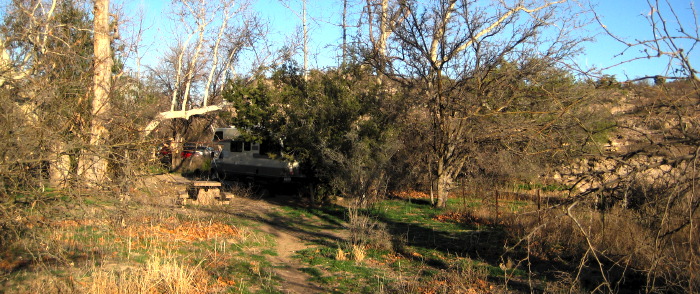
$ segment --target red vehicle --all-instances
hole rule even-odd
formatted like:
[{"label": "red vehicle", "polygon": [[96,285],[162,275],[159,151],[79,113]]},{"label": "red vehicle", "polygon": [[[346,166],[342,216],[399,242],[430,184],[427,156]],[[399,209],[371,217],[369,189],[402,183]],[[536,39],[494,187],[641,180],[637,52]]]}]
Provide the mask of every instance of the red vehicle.
[{"label": "red vehicle", "polygon": [[164,166],[168,166],[171,164],[172,160],[172,152],[168,146],[164,144],[163,146],[158,147],[158,149],[156,152],[156,156],[159,160]]},{"label": "red vehicle", "polygon": [[193,143],[186,143],[183,148],[183,150],[180,154],[180,157],[184,159],[190,158],[194,156],[199,156],[213,158],[215,152],[212,147],[204,146],[198,146]]}]

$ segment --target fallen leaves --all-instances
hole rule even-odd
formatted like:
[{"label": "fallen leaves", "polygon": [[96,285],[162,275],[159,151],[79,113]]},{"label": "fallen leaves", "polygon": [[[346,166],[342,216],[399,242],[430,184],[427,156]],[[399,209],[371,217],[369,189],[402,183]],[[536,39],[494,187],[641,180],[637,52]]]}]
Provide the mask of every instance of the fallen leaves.
[{"label": "fallen leaves", "polygon": [[402,199],[429,199],[430,195],[426,193],[417,191],[398,191],[400,192],[395,192],[391,195],[394,197]]},{"label": "fallen leaves", "polygon": [[234,226],[216,222],[198,222],[188,221],[173,225],[166,224],[146,225],[132,225],[122,230],[122,233],[129,237],[136,238],[140,238],[155,237],[167,240],[192,242],[197,241],[203,241],[215,239],[232,239],[240,235],[240,231]]},{"label": "fallen leaves", "polygon": [[233,280],[227,278],[219,277],[217,279],[217,283],[222,286],[232,286],[236,284],[237,283]]}]

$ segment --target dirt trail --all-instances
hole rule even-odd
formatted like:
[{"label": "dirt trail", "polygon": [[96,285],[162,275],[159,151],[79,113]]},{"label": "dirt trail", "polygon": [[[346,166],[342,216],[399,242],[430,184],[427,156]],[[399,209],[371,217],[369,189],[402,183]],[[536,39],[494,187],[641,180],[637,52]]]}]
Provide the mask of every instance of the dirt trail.
[{"label": "dirt trail", "polygon": [[[299,270],[306,266],[293,257],[297,251],[307,248],[307,244],[314,234],[321,234],[337,239],[342,238],[335,233],[329,231],[315,232],[306,231],[290,224],[302,222],[318,222],[318,220],[308,219],[293,219],[289,217],[280,217],[278,204],[263,200],[259,200],[237,197],[231,203],[231,210],[238,214],[251,219],[257,220],[261,225],[255,228],[275,237],[277,256],[268,257],[273,265],[275,273],[282,279],[281,288],[287,293],[326,293],[324,289],[313,283],[308,281],[309,275]],[[273,200],[282,201],[293,200],[291,196],[278,196]]]},{"label": "dirt trail", "polygon": [[275,273],[282,279],[282,289],[288,293],[322,293],[323,289],[316,285],[308,281],[308,275],[299,270],[303,265],[293,257],[296,251],[307,248],[299,238],[288,233],[272,225],[263,225],[260,229],[265,232],[270,234],[276,236],[276,250],[279,256],[274,256],[270,258],[273,264]]},{"label": "dirt trail", "polygon": [[[306,266],[293,257],[296,252],[308,247],[308,241],[321,238],[327,241],[338,241],[344,238],[340,234],[327,226],[320,220],[315,217],[299,217],[285,216],[280,207],[287,205],[295,205],[300,200],[294,196],[280,196],[262,199],[254,199],[229,195],[233,198],[225,209],[229,213],[242,218],[251,220],[259,224],[254,228],[274,237],[276,245],[275,250],[278,256],[271,256],[267,258],[272,264],[274,273],[281,278],[280,287],[285,293],[299,293],[310,294],[328,292],[307,279],[311,276],[299,270]],[[169,174],[152,178],[150,186],[170,198],[183,188],[190,180],[178,175]],[[164,191],[167,189],[174,189],[170,192]],[[310,223],[314,229],[308,229]]]}]

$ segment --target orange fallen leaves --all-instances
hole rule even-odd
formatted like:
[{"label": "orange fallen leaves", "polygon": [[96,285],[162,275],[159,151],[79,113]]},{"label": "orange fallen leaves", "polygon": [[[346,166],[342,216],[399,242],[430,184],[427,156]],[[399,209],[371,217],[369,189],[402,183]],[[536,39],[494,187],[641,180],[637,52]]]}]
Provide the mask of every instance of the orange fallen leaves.
[{"label": "orange fallen leaves", "polygon": [[417,191],[400,191],[398,192],[394,192],[393,195],[394,197],[404,199],[429,199],[430,195],[426,193]]},{"label": "orange fallen leaves", "polygon": [[225,278],[223,278],[219,276],[217,279],[217,283],[222,286],[232,286],[236,284],[237,283],[233,280]]},{"label": "orange fallen leaves", "polygon": [[161,224],[154,225],[130,226],[122,230],[122,233],[129,237],[135,238],[156,237],[177,241],[186,241],[190,242],[197,241],[204,241],[213,239],[232,238],[237,236],[241,233],[236,227],[225,224],[213,222],[212,223],[194,222],[189,221],[173,226],[169,226]]}]

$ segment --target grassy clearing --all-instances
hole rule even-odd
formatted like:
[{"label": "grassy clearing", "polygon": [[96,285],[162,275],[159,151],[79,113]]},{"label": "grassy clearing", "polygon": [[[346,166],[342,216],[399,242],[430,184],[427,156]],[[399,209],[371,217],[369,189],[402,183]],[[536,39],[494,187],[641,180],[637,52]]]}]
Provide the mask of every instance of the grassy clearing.
[{"label": "grassy clearing", "polygon": [[17,226],[8,229],[11,233],[0,253],[3,257],[0,263],[0,287],[7,293],[47,292],[108,293],[197,293],[226,291],[239,293],[278,292],[278,281],[267,258],[275,253],[273,240],[249,227],[240,224],[241,220],[229,217],[225,211],[203,211],[191,208],[182,209],[162,203],[156,205],[133,202],[126,204],[109,197],[89,197],[36,203],[28,207],[16,205],[12,211],[16,214]]},{"label": "grassy clearing", "polygon": [[[354,214],[352,210],[345,212],[343,221],[348,227],[351,235],[347,242],[331,244],[320,242],[312,244],[310,248],[300,251],[297,255],[307,266],[302,270],[309,274],[312,280],[337,293],[449,293],[466,292],[484,293],[498,290],[505,276],[520,278],[525,277],[527,273],[515,268],[501,269],[496,261],[503,249],[492,245],[498,244],[504,235],[501,229],[488,223],[480,224],[450,216],[457,212],[453,209],[445,210],[433,208],[424,198],[407,198],[384,200]],[[286,214],[296,217],[309,217],[313,210],[313,215],[330,215],[334,217],[319,218],[333,223],[340,222],[338,210],[286,208]],[[452,199],[448,202],[451,207],[464,207],[464,199]],[[468,207],[487,207],[487,205],[477,200],[469,200]],[[355,230],[362,240],[353,243]],[[510,206],[521,207],[522,203],[514,202]]]},{"label": "grassy clearing", "polygon": [[[317,208],[291,204],[272,205],[276,199],[269,199],[269,209],[263,217],[247,214],[246,207],[178,207],[165,199],[157,200],[153,189],[145,200],[120,201],[109,197],[52,197],[48,200],[17,203],[5,211],[2,236],[4,246],[0,251],[0,287],[7,293],[23,293],[49,289],[42,292],[109,293],[192,293],[215,292],[248,293],[279,293],[284,291],[285,280],[278,275],[280,270],[299,272],[303,280],[326,293],[472,293],[586,291],[596,286],[595,264],[586,263],[576,281],[577,258],[586,252],[585,241],[572,222],[553,212],[538,212],[536,203],[523,198],[502,196],[498,199],[470,194],[448,200],[448,209],[434,209],[426,195],[414,192],[379,201],[362,210],[334,205]],[[604,218],[582,210],[574,212],[586,228],[597,231],[599,218],[608,222],[598,244],[612,244],[635,236],[633,229],[626,235],[620,234],[623,216],[608,215]],[[261,230],[264,225],[298,237],[304,248],[295,252],[295,265],[281,264],[277,249],[279,236]],[[534,230],[541,223],[557,224]],[[557,275],[551,268],[568,270]]]}]

